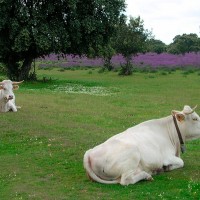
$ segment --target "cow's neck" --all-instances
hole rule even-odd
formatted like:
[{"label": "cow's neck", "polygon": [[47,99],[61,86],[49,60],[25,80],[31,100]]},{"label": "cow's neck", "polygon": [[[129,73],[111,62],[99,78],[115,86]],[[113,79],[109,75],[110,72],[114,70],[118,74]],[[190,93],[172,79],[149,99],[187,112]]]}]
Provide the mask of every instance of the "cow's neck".
[{"label": "cow's neck", "polygon": [[183,132],[182,134],[178,125],[176,117],[173,115],[173,117],[172,115],[173,119],[176,130],[179,140],[181,148],[181,152],[184,153],[185,151],[185,141],[183,140],[183,136],[185,140],[185,138],[183,134]]},{"label": "cow's neck", "polygon": [[[167,133],[172,144],[176,150],[176,154],[179,155],[180,155],[181,149],[181,145],[178,135],[177,130],[175,126],[174,121],[172,116],[169,116],[165,118],[162,118],[162,122],[166,125],[167,125]],[[180,129],[181,137],[182,135],[183,142],[185,145],[185,133],[182,127],[182,125],[178,122],[177,124],[179,129]]]}]

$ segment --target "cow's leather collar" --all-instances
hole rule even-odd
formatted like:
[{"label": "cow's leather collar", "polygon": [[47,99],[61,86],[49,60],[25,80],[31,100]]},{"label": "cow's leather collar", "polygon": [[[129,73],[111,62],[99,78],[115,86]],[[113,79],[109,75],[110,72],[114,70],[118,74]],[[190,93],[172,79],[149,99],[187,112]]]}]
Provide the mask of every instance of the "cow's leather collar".
[{"label": "cow's leather collar", "polygon": [[181,147],[181,152],[184,153],[186,149],[185,146],[181,133],[177,123],[176,118],[173,114],[172,117],[173,115],[173,119],[176,129],[180,143]]}]

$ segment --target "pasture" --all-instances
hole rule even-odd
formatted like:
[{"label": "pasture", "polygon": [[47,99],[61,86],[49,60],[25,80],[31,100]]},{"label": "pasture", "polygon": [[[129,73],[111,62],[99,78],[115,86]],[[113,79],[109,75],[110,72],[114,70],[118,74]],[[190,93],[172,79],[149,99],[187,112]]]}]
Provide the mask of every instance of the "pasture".
[{"label": "pasture", "polygon": [[[185,163],[184,168],[154,176],[153,182],[142,181],[134,185],[125,186],[117,185],[105,185],[89,181],[84,171],[82,162],[85,151],[103,142],[110,137],[128,128],[146,120],[168,116],[173,109],[182,110],[184,105],[200,105],[200,77],[198,71],[187,71],[177,70],[170,73],[163,71],[159,71],[152,73],[145,73],[137,72],[128,77],[120,76],[115,72],[98,73],[98,69],[61,70],[56,68],[48,70],[36,70],[40,81],[34,82],[25,82],[21,84],[19,90],[15,92],[17,105],[23,107],[16,113],[1,113],[0,152],[0,199],[7,200],[29,199],[34,200],[90,200],[95,199],[105,200],[116,199],[151,200],[163,199],[200,200],[200,140],[191,141],[186,144],[187,150],[182,156]],[[200,106],[197,110],[200,115]]]}]

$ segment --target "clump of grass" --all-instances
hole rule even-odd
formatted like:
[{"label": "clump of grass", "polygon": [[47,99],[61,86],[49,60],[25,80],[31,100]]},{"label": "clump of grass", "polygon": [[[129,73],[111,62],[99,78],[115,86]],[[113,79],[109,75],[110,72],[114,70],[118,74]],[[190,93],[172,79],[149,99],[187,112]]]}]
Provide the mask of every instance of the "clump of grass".
[{"label": "clump of grass", "polygon": [[65,71],[65,68],[59,68],[58,71],[63,72]]},{"label": "clump of grass", "polygon": [[151,74],[150,73],[147,77],[152,79],[155,78],[157,77]]},{"label": "clump of grass", "polygon": [[165,75],[165,77],[168,73],[164,71],[163,71],[159,74],[161,75]]},{"label": "clump of grass", "polygon": [[189,69],[191,68],[187,69],[187,68],[183,70],[182,74],[184,75],[188,75],[194,73],[196,71],[193,69]]},{"label": "clump of grass", "polygon": [[98,73],[104,73],[105,72],[105,68],[100,68],[98,71]]}]

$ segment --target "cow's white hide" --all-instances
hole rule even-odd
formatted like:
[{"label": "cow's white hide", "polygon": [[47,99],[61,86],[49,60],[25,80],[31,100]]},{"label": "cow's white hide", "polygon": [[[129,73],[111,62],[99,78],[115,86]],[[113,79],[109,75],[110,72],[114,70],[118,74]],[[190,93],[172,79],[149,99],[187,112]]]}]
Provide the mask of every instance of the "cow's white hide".
[{"label": "cow's white hide", "polygon": [[10,111],[17,112],[17,106],[15,104],[15,96],[13,90],[17,90],[19,88],[18,84],[22,83],[24,81],[17,82],[13,82],[10,80],[5,80],[1,82],[0,83],[0,112],[6,112]]},{"label": "cow's white hide", "polygon": [[180,156],[180,143],[173,119],[172,115],[173,115],[175,116],[179,128],[184,142],[190,139],[195,139],[200,137],[200,118],[198,114],[188,106],[184,106],[183,111],[172,111],[173,114],[169,116],[164,118],[147,121],[128,129],[125,131],[112,137],[103,143],[87,151],[84,156],[84,167],[89,178],[100,183],[110,184],[119,183],[123,185],[135,184],[137,182],[144,179],[147,180],[153,180],[152,175],[165,171],[169,171],[175,169],[183,167],[184,163]]}]

